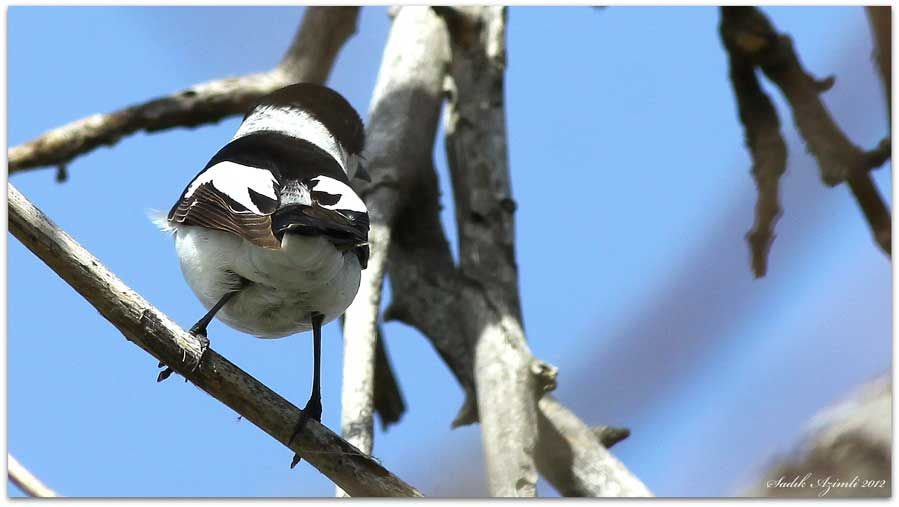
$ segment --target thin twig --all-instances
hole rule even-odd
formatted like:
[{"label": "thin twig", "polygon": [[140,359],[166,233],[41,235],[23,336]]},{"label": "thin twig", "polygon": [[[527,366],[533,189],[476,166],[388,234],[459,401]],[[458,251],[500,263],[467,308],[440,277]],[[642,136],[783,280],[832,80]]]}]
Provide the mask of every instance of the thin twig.
[{"label": "thin twig", "polygon": [[202,83],[172,95],[156,99],[107,114],[97,114],[52,130],[35,139],[8,151],[8,170],[10,174],[43,166],[65,166],[78,156],[105,145],[113,145],[123,137],[142,131],[153,132],[176,127],[192,127],[217,122],[226,117],[245,113],[249,106],[260,97],[285,85],[300,81],[324,83],[340,49],[355,31],[359,7],[308,7],[296,36],[279,65],[271,71]]},{"label": "thin twig", "polygon": [[7,456],[8,478],[21,490],[30,497],[44,498],[57,497],[57,493],[48,487],[15,459],[9,452]]},{"label": "thin twig", "polygon": [[[8,188],[8,215],[10,232],[89,302],[128,339],[226,405],[286,446],[301,413],[299,409],[210,348],[201,358],[199,342],[125,284],[67,234],[61,230],[10,184]],[[419,492],[388,471],[376,461],[315,421],[308,421],[303,431],[288,447],[353,496],[420,496]]]},{"label": "thin twig", "polygon": [[872,169],[879,167],[886,159],[878,151],[885,147],[883,142],[875,150],[866,151],[853,144],[838,126],[821,100],[820,94],[833,85],[835,79],[818,80],[811,76],[803,67],[794,49],[790,37],[779,33],[764,14],[756,7],[721,7],[721,35],[726,44],[739,48],[781,91],[791,107],[795,124],[811,153],[817,160],[823,181],[830,187],[846,181],[864,214],[876,242],[886,254],[890,256],[891,224],[890,212],[868,173]]},{"label": "thin twig", "polygon": [[756,68],[750,56],[737,44],[726,36],[723,22],[719,28],[721,37],[728,54],[730,78],[737,102],[740,119],[744,127],[744,135],[753,161],[752,170],[758,193],[755,211],[755,223],[746,236],[750,247],[753,273],[757,279],[766,275],[769,249],[775,237],[774,227],[782,212],[779,201],[779,180],[786,170],[787,149],[780,130],[780,122],[774,105],[761,86],[756,73]]}]

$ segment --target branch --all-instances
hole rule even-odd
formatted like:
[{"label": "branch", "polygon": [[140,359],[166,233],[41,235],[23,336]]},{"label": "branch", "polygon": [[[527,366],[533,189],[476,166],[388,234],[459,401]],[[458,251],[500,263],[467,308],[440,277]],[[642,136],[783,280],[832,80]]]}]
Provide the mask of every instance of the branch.
[{"label": "branch", "polygon": [[[398,218],[390,258],[393,301],[385,314],[385,320],[400,320],[416,328],[429,339],[466,392],[466,400],[452,426],[474,423],[478,420],[477,404],[474,400],[473,345],[469,337],[478,336],[478,328],[484,324],[477,310],[488,305],[480,285],[468,283],[454,271],[451,255],[438,216],[436,177],[432,170],[427,184],[415,189],[415,198]],[[546,413],[556,407],[542,401],[538,404],[540,437],[536,450],[536,463],[539,471],[558,491],[575,496],[608,496],[616,494],[647,496],[652,495],[624,466],[614,460],[603,446],[581,443],[586,430],[594,435],[593,442],[597,442],[596,433],[585,425],[575,423],[576,417],[572,414]],[[547,384],[551,383],[552,370],[543,371]],[[576,453],[578,460],[564,458]],[[607,471],[609,475],[601,476],[599,471]]]},{"label": "branch", "polygon": [[[466,392],[466,401],[452,425],[467,424],[492,417],[493,429],[484,428],[492,494],[534,494],[534,462],[539,469],[558,490],[583,494],[650,494],[622,465],[593,486],[563,484],[570,476],[589,477],[588,463],[606,463],[608,453],[595,439],[582,451],[584,459],[564,464],[577,470],[561,474],[545,468],[559,463],[540,457],[541,450],[568,447],[566,439],[573,428],[592,434],[584,423],[558,428],[558,417],[542,415],[543,401],[523,418],[512,412],[518,420],[496,421],[498,412],[533,403],[554,385],[555,369],[530,356],[521,328],[511,218],[514,206],[509,189],[502,92],[502,36],[503,10],[491,7],[464,11],[451,8],[439,8],[453,35],[453,76],[458,92],[454,94],[447,119],[448,146],[460,233],[460,267],[456,269],[440,222],[437,179],[433,166],[418,181],[396,222],[389,257],[393,299],[384,319],[399,319],[418,329],[433,344]],[[515,385],[510,391],[515,401],[496,400],[499,407],[488,406],[480,397],[492,397],[490,381],[509,382]],[[509,459],[528,468],[522,470],[498,471],[493,459]],[[489,435],[498,426],[532,432],[521,441],[517,435]],[[492,353],[501,355],[495,364],[477,363],[476,354],[486,359]],[[492,439],[507,443],[512,448],[496,451]],[[540,421],[546,419],[551,430],[538,432]],[[508,338],[507,350],[501,350],[498,338]],[[475,340],[488,345],[478,351]],[[535,425],[520,422],[530,416]],[[476,71],[457,68],[470,65]],[[482,368],[476,375],[475,364]]]},{"label": "branch", "polygon": [[870,151],[865,151],[853,144],[837,125],[821,100],[820,94],[834,84],[833,77],[818,81],[803,68],[788,36],[779,34],[764,14],[755,7],[722,7],[720,33],[725,45],[737,48],[757,66],[763,70],[768,79],[777,85],[789,103],[793,113],[794,121],[809,150],[817,160],[823,181],[831,187],[846,181],[864,213],[876,242],[886,254],[890,256],[891,220],[889,211],[867,171],[880,166],[886,159],[879,154],[885,143]]},{"label": "branch", "polygon": [[386,342],[379,325],[377,335],[374,376],[374,408],[380,419],[382,430],[386,430],[389,426],[398,422],[406,410],[405,403],[396,378],[392,368],[386,346]]},{"label": "branch", "polygon": [[417,178],[422,164],[431,159],[442,95],[442,87],[448,55],[446,36],[439,19],[427,7],[405,7],[396,14],[385,49],[372,100],[365,153],[373,183],[359,190],[370,212],[369,242],[371,253],[367,269],[363,271],[359,292],[346,314],[344,327],[345,349],[342,409],[342,434],[366,453],[371,451],[373,440],[374,367],[383,281],[386,272],[394,219],[402,197]]},{"label": "branch", "polygon": [[505,117],[503,104],[505,57],[505,9],[501,7],[448,10],[455,15],[445,16],[450,30],[453,53],[451,73],[455,90],[451,95],[446,116],[446,147],[453,185],[460,250],[460,274],[471,283],[481,286],[486,304],[473,317],[483,324],[475,335],[474,376],[490,490],[493,496],[535,496],[537,473],[534,455],[538,436],[536,403],[543,390],[532,371],[536,363],[524,338],[517,284],[517,267],[514,260],[514,204],[510,192]]},{"label": "branch", "polygon": [[[86,299],[127,338],[156,358],[164,362],[212,396],[225,404],[286,446],[301,413],[299,409],[210,348],[200,358],[200,345],[197,339],[185,331],[127,286],[67,234],[61,230],[10,184],[8,188],[8,216],[10,232]],[[308,421],[304,430],[289,447],[353,496],[420,496],[420,493],[331,431],[314,421]]]},{"label": "branch", "polygon": [[780,177],[786,172],[787,148],[780,131],[780,122],[775,108],[769,97],[762,89],[756,74],[755,65],[748,54],[727,37],[722,23],[719,28],[721,38],[728,52],[730,76],[745,136],[753,161],[752,172],[758,191],[758,196],[755,211],[755,223],[746,238],[750,246],[753,271],[757,279],[766,275],[768,251],[774,238],[773,228],[782,211],[779,203],[778,190]]},{"label": "branch", "polygon": [[[652,496],[646,486],[609,452],[595,431],[588,427],[551,395],[545,395],[539,402],[541,416],[539,420],[541,436],[538,447],[537,458],[541,473],[564,496],[590,496],[621,497]],[[619,431],[614,438],[623,438]]]},{"label": "branch", "polygon": [[43,166],[65,166],[78,156],[105,145],[113,145],[123,137],[142,131],[152,132],[177,127],[192,127],[217,122],[226,117],[244,113],[260,97],[289,84],[302,81],[320,83],[325,81],[341,47],[355,31],[359,7],[308,7],[300,27],[289,49],[277,67],[267,72],[201,83],[178,93],[110,113],[94,115],[50,131],[34,140],[8,150],[8,170],[10,174]]},{"label": "branch", "polygon": [[7,456],[8,475],[9,479],[21,490],[30,497],[44,498],[51,497],[58,497],[57,493],[52,490],[45,485],[35,476],[15,459],[9,452]]},{"label": "branch", "polygon": [[886,110],[888,119],[891,124],[891,93],[892,89],[891,68],[891,48],[892,44],[891,29],[891,6],[866,6],[865,10],[871,27],[874,46],[874,57],[877,63],[886,98],[887,106]]}]

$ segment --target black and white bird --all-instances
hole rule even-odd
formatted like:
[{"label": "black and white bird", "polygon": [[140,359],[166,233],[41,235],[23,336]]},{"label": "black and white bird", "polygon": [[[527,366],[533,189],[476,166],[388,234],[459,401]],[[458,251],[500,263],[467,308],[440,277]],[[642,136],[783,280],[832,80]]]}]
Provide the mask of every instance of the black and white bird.
[{"label": "black and white bird", "polygon": [[[208,312],[190,329],[207,349],[206,329],[213,316],[240,331],[262,338],[278,338],[313,329],[314,363],[312,393],[293,435],[299,434],[306,416],[321,421],[320,363],[322,326],[343,314],[354,299],[369,256],[368,238],[369,222],[366,206],[349,184],[353,178],[369,179],[360,158],[364,143],[364,127],[358,114],[340,94],[324,86],[302,83],[288,86],[263,97],[248,113],[231,141],[215,154],[202,171],[189,183],[167,216],[167,228],[172,229],[183,275]],[[161,382],[171,374],[169,367],[158,375]]]}]

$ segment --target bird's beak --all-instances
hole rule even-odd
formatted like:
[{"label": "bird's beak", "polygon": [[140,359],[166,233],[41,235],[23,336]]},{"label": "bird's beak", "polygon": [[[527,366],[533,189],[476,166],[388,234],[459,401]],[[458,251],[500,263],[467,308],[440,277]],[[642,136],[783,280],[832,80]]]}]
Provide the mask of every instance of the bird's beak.
[{"label": "bird's beak", "polygon": [[364,165],[360,162],[357,166],[355,174],[355,178],[357,178],[367,182],[371,182],[370,176]]}]

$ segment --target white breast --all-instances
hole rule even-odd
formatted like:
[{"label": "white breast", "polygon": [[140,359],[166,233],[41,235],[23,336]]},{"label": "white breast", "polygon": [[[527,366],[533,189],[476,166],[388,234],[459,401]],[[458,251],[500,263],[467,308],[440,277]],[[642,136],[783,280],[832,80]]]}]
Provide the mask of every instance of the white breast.
[{"label": "white breast", "polygon": [[262,249],[230,233],[191,226],[178,226],[176,233],[176,248],[185,278],[204,306],[209,310],[224,294],[239,286],[242,277],[251,283],[220,310],[216,317],[238,330],[264,338],[284,337],[311,328],[310,317],[313,312],[324,313],[326,323],[336,318],[344,312],[355,296],[359,286],[361,267],[355,253],[339,252],[326,238],[286,234],[280,250]]}]

